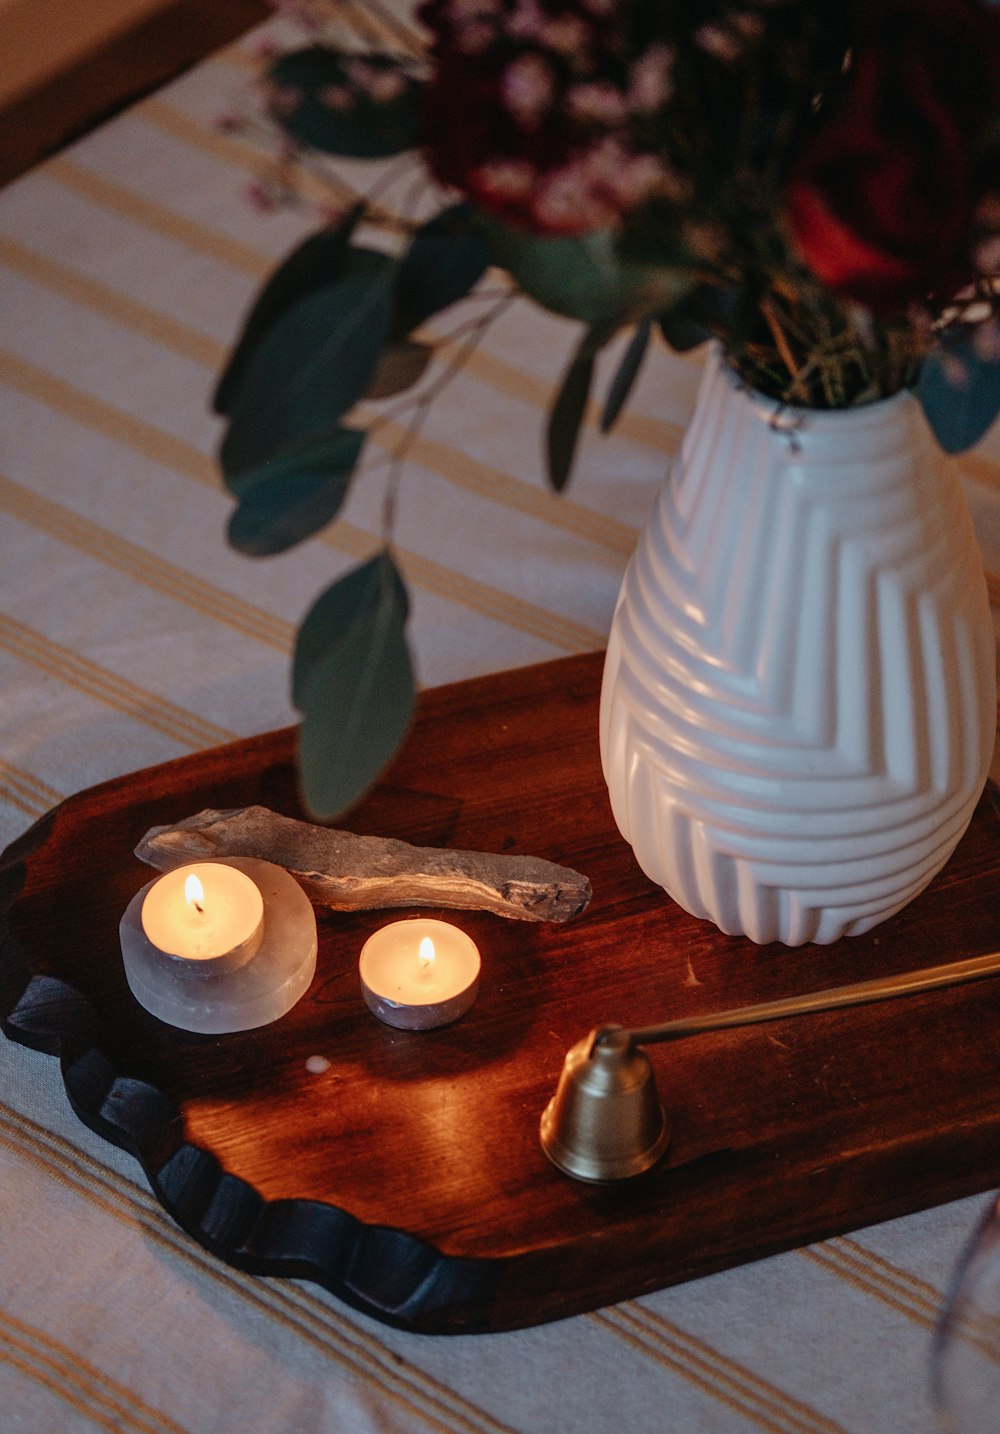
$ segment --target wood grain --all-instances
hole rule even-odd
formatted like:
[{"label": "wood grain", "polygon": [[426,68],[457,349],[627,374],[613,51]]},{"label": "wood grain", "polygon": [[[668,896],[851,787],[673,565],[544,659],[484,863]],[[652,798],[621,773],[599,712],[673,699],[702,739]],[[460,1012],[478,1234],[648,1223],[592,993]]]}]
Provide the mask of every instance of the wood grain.
[{"label": "wood grain", "polygon": [[[598,764],[596,718],[601,658],[593,654],[427,692],[406,748],[382,782],[341,825],[424,844],[536,853],[589,874],[595,896],[585,915],[563,927],[529,926],[478,913],[460,917],[484,954],[480,999],[460,1023],[433,1033],[396,1032],[370,1018],[358,994],[357,959],[363,941],[384,917],[320,913],[320,968],[308,996],[284,1019],[266,1030],[213,1039],[170,1030],[136,1007],[125,986],[117,943],[117,919],[148,873],[130,854],[143,831],[199,808],[261,803],[297,817],[291,731],[267,735],[146,771],[71,798],[2,858],[0,904],[9,907],[0,961],[0,1011],[9,1037],[60,1055],[70,1099],[84,1122],[139,1157],[162,1204],[194,1238],[244,1270],[307,1276],[380,1320],[427,1333],[486,1331],[538,1324],[1000,1183],[1000,1115],[993,1095],[1000,1062],[1000,983],[990,981],[888,1003],[703,1036],[650,1051],[674,1133],[664,1162],[639,1180],[611,1187],[585,1187],[555,1172],[539,1148],[537,1126],[569,1046],[605,1019],[631,1025],[800,993],[1000,947],[998,816],[984,803],[945,872],[904,912],[865,937],[823,948],[757,948],[687,917],[644,878],[614,829]],[[308,1056],[327,1056],[329,1071],[311,1076]]]},{"label": "wood grain", "polygon": [[0,109],[0,184],[8,182],[48,155],[145,94],[173,78],[201,58],[266,19],[273,12],[265,0],[165,0],[162,5],[92,51],[79,56],[53,76],[44,76],[34,87],[14,97]]}]

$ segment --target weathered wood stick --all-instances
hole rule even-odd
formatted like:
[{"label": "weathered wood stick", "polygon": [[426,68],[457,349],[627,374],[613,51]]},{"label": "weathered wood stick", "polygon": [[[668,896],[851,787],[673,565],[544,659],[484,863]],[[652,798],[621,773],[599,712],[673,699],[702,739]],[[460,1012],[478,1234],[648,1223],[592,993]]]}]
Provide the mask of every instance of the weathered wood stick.
[{"label": "weathered wood stick", "polygon": [[212,857],[245,856],[272,861],[288,869],[315,903],[339,910],[359,910],[409,906],[436,906],[490,911],[513,919],[562,922],[582,912],[591,898],[591,882],[578,872],[535,857],[416,847],[400,840],[357,835],[290,819],[259,806],[221,811],[209,809],[173,825],[150,828],[134,851],[139,860],[165,871],[189,861]]}]

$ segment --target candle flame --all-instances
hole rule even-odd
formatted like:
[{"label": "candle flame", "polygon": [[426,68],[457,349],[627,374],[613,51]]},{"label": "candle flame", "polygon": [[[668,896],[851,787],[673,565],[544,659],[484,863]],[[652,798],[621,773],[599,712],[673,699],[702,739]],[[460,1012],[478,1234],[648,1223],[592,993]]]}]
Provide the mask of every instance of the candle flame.
[{"label": "candle flame", "polygon": [[199,913],[203,913],[204,890],[200,880],[195,874],[191,874],[186,878],[184,890],[186,901],[196,909]]},{"label": "candle flame", "polygon": [[433,939],[425,936],[420,942],[418,954],[420,965],[420,974],[424,975],[430,970],[434,962],[436,954]]}]

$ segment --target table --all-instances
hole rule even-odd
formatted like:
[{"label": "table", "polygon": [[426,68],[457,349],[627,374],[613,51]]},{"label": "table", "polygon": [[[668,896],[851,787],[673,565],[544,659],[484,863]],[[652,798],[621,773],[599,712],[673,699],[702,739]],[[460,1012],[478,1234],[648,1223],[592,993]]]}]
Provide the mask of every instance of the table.
[{"label": "table", "polygon": [[[13,839],[63,796],[110,776],[292,721],[286,671],[294,626],[321,587],[376,546],[382,502],[379,474],[361,475],[338,525],[290,555],[253,564],[225,547],[230,502],[220,489],[211,456],[220,434],[207,398],[242,311],[272,263],[316,222],[309,212],[258,213],[244,198],[270,152],[260,135],[219,131],[214,118],[237,105],[255,67],[253,38],[226,49],[13,183],[0,196],[0,406],[0,845]],[[91,1134],[71,1114],[52,1058],[3,1041],[0,1045],[0,1369],[5,1431],[341,1431],[546,1431],[579,1427],[644,1431],[932,1431],[926,1375],[930,1332],[957,1255],[986,1197],[976,1197],[561,1323],[505,1335],[427,1339],[382,1327],[307,1284],[242,1276],[197,1247],[160,1212],[134,1162]],[[602,646],[623,565],[692,405],[701,360],[657,350],[615,435],[600,440],[591,423],[572,489],[561,498],[545,491],[540,453],[543,413],[573,336],[568,325],[519,305],[499,322],[436,407],[412,452],[400,493],[396,545],[415,598],[410,632],[425,686]],[[1000,573],[1000,436],[991,434],[961,465],[989,569]],[[404,6],[343,8],[356,33],[412,34]],[[346,165],[344,183],[363,184],[363,168]]]}]

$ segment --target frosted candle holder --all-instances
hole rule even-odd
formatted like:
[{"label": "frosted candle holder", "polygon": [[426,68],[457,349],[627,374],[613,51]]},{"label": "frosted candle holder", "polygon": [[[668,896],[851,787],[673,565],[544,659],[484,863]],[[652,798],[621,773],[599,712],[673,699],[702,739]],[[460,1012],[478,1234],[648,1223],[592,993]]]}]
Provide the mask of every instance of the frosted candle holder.
[{"label": "frosted candle holder", "polygon": [[155,881],[148,883],[131,900],[120,923],[120,938],[126,978],[133,995],[146,1010],[173,1027],[205,1034],[220,1034],[251,1029],[271,1023],[289,1011],[307,990],[316,967],[317,935],[313,906],[298,883],[280,866],[256,859],[232,857],[219,862],[245,873],[259,889],[263,902],[263,920],[259,946],[235,964],[227,954],[207,960],[176,956],[151,943],[142,926],[142,906]]}]

